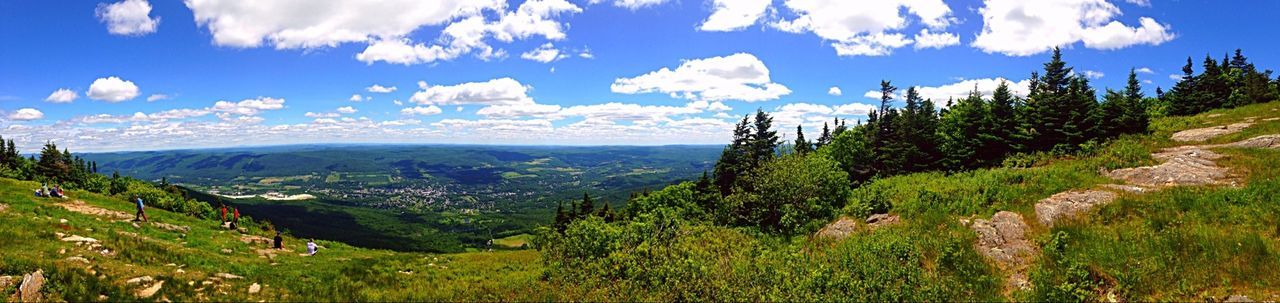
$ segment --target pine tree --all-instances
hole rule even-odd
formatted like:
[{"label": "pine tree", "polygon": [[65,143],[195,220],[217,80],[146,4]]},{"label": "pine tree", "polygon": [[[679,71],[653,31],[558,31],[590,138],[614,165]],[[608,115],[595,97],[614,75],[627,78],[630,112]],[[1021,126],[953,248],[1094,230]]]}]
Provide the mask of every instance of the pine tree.
[{"label": "pine tree", "polygon": [[815,149],[820,148],[831,143],[832,137],[828,124],[824,122],[822,131],[820,136],[817,142]]},{"label": "pine tree", "polygon": [[47,142],[41,152],[39,162],[37,162],[37,170],[39,174],[50,180],[57,182],[67,181],[71,171],[71,168],[66,161],[63,153],[58,151],[57,146],[51,142]]},{"label": "pine tree", "polygon": [[1204,110],[1198,99],[1197,84],[1197,78],[1194,74],[1192,58],[1188,57],[1186,63],[1182,69],[1184,74],[1182,78],[1165,96],[1165,101],[1168,105],[1168,114],[1173,115],[1191,115],[1199,113]]},{"label": "pine tree", "polygon": [[1023,127],[1028,136],[1027,149],[1039,151],[1048,150],[1060,144],[1068,144],[1072,138],[1080,136],[1084,130],[1079,129],[1080,125],[1075,125],[1075,115],[1077,111],[1072,109],[1075,104],[1070,95],[1068,89],[1075,77],[1070,77],[1072,70],[1062,61],[1060,49],[1055,48],[1050,62],[1044,64],[1044,75],[1032,82],[1031,91],[1027,99],[1025,118],[1023,122]]},{"label": "pine tree", "polygon": [[594,208],[594,203],[592,199],[588,193],[584,193],[582,201],[579,207],[579,218],[585,218],[589,216],[594,213],[595,209]]},{"label": "pine tree", "polygon": [[922,99],[915,87],[909,87],[906,93],[905,105],[897,129],[899,133],[897,137],[904,140],[903,159],[906,166],[902,169],[908,172],[921,172],[933,169],[939,155],[937,134],[938,120],[937,114],[931,102]]},{"label": "pine tree", "polygon": [[979,92],[975,89],[967,98],[961,99],[950,107],[949,111],[942,119],[939,132],[942,137],[942,154],[946,157],[944,166],[950,170],[966,170],[988,165],[987,161],[979,156],[991,156],[980,154],[980,150],[983,146],[985,132],[989,127],[985,126],[988,114],[985,110],[986,106]]},{"label": "pine tree", "polygon": [[734,130],[732,143],[726,147],[716,165],[714,169],[715,183],[719,189],[721,194],[726,196],[730,194],[739,177],[747,171],[748,166],[748,154],[749,144],[751,139],[750,128],[748,124],[748,116],[744,116],[740,123],[737,124]]},{"label": "pine tree", "polygon": [[988,105],[988,120],[987,124],[990,128],[987,132],[992,137],[986,142],[981,152],[1001,158],[1015,151],[1020,149],[1019,139],[1016,132],[1018,121],[1016,114],[1017,101],[1010,90],[1007,82],[1002,80],[993,92],[992,98]]},{"label": "pine tree", "polygon": [[772,118],[765,112],[761,109],[757,109],[753,126],[754,134],[750,136],[751,145],[750,149],[751,161],[750,170],[760,167],[774,158],[780,140],[776,131],[772,130]]},{"label": "pine tree", "polygon": [[1124,94],[1123,113],[1122,126],[1123,133],[1136,134],[1147,133],[1150,119],[1148,112],[1148,105],[1145,97],[1141,90],[1141,84],[1136,75],[1136,70],[1131,68]]},{"label": "pine tree", "polygon": [[797,137],[794,144],[794,148],[796,153],[800,155],[803,155],[813,151],[813,147],[810,142],[807,141],[804,136],[802,126],[798,125],[796,130],[797,132]]},{"label": "pine tree", "polygon": [[1204,71],[1201,75],[1197,77],[1196,88],[1197,93],[1195,98],[1199,105],[1197,113],[1219,108],[1223,108],[1231,94],[1231,88],[1228,82],[1221,66],[1211,56],[1206,56],[1203,63]]},{"label": "pine tree", "polygon": [[1126,132],[1127,127],[1125,121],[1127,96],[1126,98],[1125,94],[1108,89],[1100,106],[1102,124],[1101,122],[1099,133],[1102,138],[1111,138],[1116,137]]}]

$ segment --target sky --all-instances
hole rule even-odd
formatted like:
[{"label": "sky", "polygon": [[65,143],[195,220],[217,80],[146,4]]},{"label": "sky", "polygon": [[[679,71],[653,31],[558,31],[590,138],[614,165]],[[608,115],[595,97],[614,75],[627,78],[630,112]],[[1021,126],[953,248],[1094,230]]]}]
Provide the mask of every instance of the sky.
[{"label": "sky", "polygon": [[775,126],[791,139],[796,125],[814,133],[832,119],[862,120],[878,101],[869,94],[884,79],[903,89],[913,86],[939,105],[975,90],[988,94],[1002,80],[1025,94],[1026,79],[1048,59],[1051,48],[1062,47],[1064,59],[1099,89],[1122,87],[1130,69],[1136,70],[1148,94],[1173,85],[1188,55],[1197,61],[1241,48],[1262,70],[1280,67],[1271,30],[1280,1],[1048,0],[467,0],[60,1],[0,0],[0,134],[28,153],[49,141],[78,152],[176,149],[316,143],[400,143],[535,145],[647,145],[728,143],[733,123],[758,109],[773,113]]}]

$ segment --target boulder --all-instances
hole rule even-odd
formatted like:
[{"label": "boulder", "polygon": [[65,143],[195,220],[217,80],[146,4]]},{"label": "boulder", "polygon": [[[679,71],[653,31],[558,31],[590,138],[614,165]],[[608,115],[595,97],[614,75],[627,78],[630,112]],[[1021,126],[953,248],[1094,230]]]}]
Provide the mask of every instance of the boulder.
[{"label": "boulder", "polygon": [[975,219],[970,226],[978,236],[978,240],[975,246],[979,253],[995,262],[997,266],[1008,273],[1007,282],[1005,288],[1006,292],[1017,289],[1025,290],[1031,287],[1026,275],[1026,270],[1037,250],[1026,237],[1028,227],[1020,214],[1006,211],[1002,211],[995,214],[990,220],[982,219]]},{"label": "boulder", "polygon": [[1242,295],[1231,295],[1222,302],[1234,303],[1238,303],[1255,302],[1255,301],[1246,296]]},{"label": "boulder", "polygon": [[816,235],[817,237],[837,239],[842,239],[857,230],[857,223],[858,221],[848,217],[842,217],[819,230]]},{"label": "boulder", "polygon": [[154,278],[150,276],[140,276],[142,277],[137,277],[130,279],[126,281],[126,284],[132,284],[149,283],[154,281]]},{"label": "boulder", "polygon": [[880,214],[876,214],[869,217],[865,222],[873,229],[884,226],[895,224],[901,221],[899,215]]},{"label": "boulder", "polygon": [[1280,135],[1264,135],[1229,144],[1227,146],[1250,148],[1263,148],[1280,149]]},{"label": "boulder", "polygon": [[1116,194],[1108,191],[1092,190],[1086,190],[1082,191],[1069,191],[1055,194],[1038,202],[1035,206],[1035,210],[1037,218],[1042,225],[1051,227],[1056,221],[1086,212],[1098,205],[1109,203],[1114,200],[1117,196]]},{"label": "boulder", "polygon": [[40,291],[45,281],[42,270],[38,269],[36,271],[30,274],[24,275],[23,279],[18,289],[16,296],[20,302],[37,302],[44,301]]},{"label": "boulder", "polygon": [[223,279],[243,279],[243,277],[241,276],[236,275],[228,273],[218,273],[214,276]]},{"label": "boulder", "polygon": [[135,294],[140,298],[149,298],[155,295],[159,291],[161,290],[165,281],[158,281],[149,287],[142,289],[138,290]]},{"label": "boulder", "polygon": [[1133,168],[1117,169],[1106,174],[1111,178],[1125,181],[1129,184],[1147,187],[1186,186],[1201,185],[1228,184],[1229,173],[1227,169],[1216,165],[1214,161],[1222,156],[1209,150],[1198,147],[1180,147],[1165,150],[1152,156],[1165,162],[1159,165]]},{"label": "boulder", "polygon": [[96,243],[99,241],[92,238],[84,237],[76,235],[71,236],[62,238],[61,241],[68,242],[74,242],[78,244],[91,244]]},{"label": "boulder", "polygon": [[253,283],[248,289],[248,293],[251,294],[256,294],[260,292],[262,288],[262,286],[261,285],[257,283]]}]

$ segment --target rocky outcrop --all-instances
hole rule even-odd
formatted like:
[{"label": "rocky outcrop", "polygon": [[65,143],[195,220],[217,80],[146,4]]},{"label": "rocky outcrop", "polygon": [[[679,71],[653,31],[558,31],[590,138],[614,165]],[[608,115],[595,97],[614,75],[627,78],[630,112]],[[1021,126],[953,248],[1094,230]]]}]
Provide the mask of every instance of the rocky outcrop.
[{"label": "rocky outcrop", "polygon": [[1116,199],[1117,195],[1113,192],[1096,190],[1084,190],[1080,191],[1069,191],[1056,194],[1042,200],[1038,202],[1035,206],[1036,217],[1042,225],[1051,227],[1056,221],[1083,213],[1087,212],[1097,206],[1108,203]]},{"label": "rocky outcrop", "polygon": [[871,229],[875,229],[881,227],[895,224],[900,222],[900,218],[898,215],[882,214],[876,214],[869,217],[866,222]]},{"label": "rocky outcrop", "polygon": [[[848,217],[842,217],[829,224],[818,231],[814,236],[822,238],[842,239],[847,237],[858,230],[859,226],[858,220]],[[881,227],[891,225],[900,222],[899,216],[887,214],[876,214],[866,218],[865,223],[869,229],[874,230]]]},{"label": "rocky outcrop", "polygon": [[1173,134],[1171,138],[1175,141],[1184,142],[1193,142],[1204,141],[1224,135],[1238,132],[1253,125],[1253,123],[1245,122],[1222,126],[1218,126],[1181,131]]},{"label": "rocky outcrop", "polygon": [[59,203],[58,205],[70,211],[89,215],[105,217],[123,220],[133,219],[134,215],[119,211],[109,210],[86,204],[83,201],[77,200],[71,203]]},{"label": "rocky outcrop", "polygon": [[1006,211],[1002,211],[995,214],[990,220],[982,219],[975,219],[969,227],[978,235],[978,240],[975,246],[979,253],[995,262],[1002,269],[1010,274],[1007,280],[1007,289],[1026,289],[1030,287],[1026,274],[1026,268],[1036,253],[1036,249],[1026,237],[1028,226],[1021,215]]},{"label": "rocky outcrop", "polygon": [[1280,135],[1264,135],[1229,144],[1225,146],[1248,148],[1263,148],[1280,149]]},{"label": "rocky outcrop", "polygon": [[1106,174],[1111,178],[1125,181],[1129,184],[1147,187],[1186,186],[1199,185],[1230,184],[1228,180],[1230,176],[1227,169],[1216,165],[1215,160],[1221,158],[1221,155],[1209,150],[1199,147],[1182,147],[1169,149],[1152,155],[1157,159],[1166,161],[1160,165],[1133,168],[1117,169]]}]

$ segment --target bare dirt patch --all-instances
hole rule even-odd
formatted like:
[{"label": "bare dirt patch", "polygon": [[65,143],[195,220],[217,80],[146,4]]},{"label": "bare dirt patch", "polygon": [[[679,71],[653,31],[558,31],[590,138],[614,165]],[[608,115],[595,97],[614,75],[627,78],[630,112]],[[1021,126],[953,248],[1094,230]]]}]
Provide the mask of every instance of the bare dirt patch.
[{"label": "bare dirt patch", "polygon": [[1247,122],[1241,122],[1223,126],[1218,126],[1181,131],[1173,134],[1172,137],[1173,141],[1186,142],[1204,141],[1224,135],[1238,132],[1253,125],[1253,123]]},{"label": "bare dirt patch", "polygon": [[1028,289],[1030,286],[1026,273],[1027,268],[1037,251],[1030,241],[1026,237],[1028,226],[1020,214],[1006,211],[1002,211],[995,214],[990,220],[982,219],[975,219],[970,227],[978,235],[978,240],[975,246],[979,253],[992,260],[1003,270],[1010,273],[1005,290]]},{"label": "bare dirt patch", "polygon": [[1042,225],[1051,227],[1057,221],[1065,218],[1075,216],[1087,212],[1097,206],[1112,202],[1118,195],[1110,191],[1090,190],[1084,190],[1082,191],[1069,191],[1055,194],[1038,202],[1035,206],[1035,210],[1037,218]]}]

